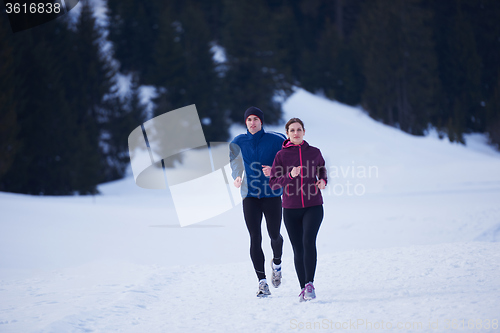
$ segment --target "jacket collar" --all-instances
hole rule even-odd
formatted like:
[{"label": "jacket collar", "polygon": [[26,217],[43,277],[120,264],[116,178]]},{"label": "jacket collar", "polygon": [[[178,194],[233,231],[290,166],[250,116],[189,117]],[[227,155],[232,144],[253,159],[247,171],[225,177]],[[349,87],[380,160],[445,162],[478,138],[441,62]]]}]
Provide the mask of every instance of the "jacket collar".
[{"label": "jacket collar", "polygon": [[252,134],[247,130],[247,134],[246,132],[247,137],[251,139],[252,140],[259,140],[264,134],[265,132],[263,127],[262,129],[254,134]]},{"label": "jacket collar", "polygon": [[297,145],[293,144],[290,140],[291,139],[286,139],[283,143],[282,147],[284,148],[282,149],[289,148],[290,148],[302,146],[304,148],[305,148],[309,146],[307,142],[304,139],[301,144]]}]

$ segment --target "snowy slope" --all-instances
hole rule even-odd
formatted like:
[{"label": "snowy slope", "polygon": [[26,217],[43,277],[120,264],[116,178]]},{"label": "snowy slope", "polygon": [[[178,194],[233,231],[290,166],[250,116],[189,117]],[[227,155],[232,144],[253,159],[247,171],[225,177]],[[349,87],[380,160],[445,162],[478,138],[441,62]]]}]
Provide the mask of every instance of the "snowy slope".
[{"label": "snowy slope", "polygon": [[[83,331],[158,332],[294,331],[304,329],[332,330],[349,322],[349,330],[371,331],[401,324],[401,331],[426,332],[432,323],[433,332],[449,331],[445,325],[473,325],[469,320],[483,320],[480,332],[498,332],[492,320],[500,320],[500,244],[500,154],[484,144],[482,135],[469,135],[467,148],[435,137],[413,137],[372,120],[361,110],[342,105],[299,90],[284,104],[285,118],[300,117],[305,123],[307,142],[321,149],[327,161],[330,179],[325,194],[325,218],[318,237],[317,301],[298,304],[299,286],[293,269],[292,252],[285,232],[283,283],[268,299],[255,299],[257,283],[248,254],[249,241],[240,206],[199,224],[180,229],[169,191],[138,189],[131,177],[99,186],[103,195],[93,197],[39,197],[0,193],[0,332],[79,332]],[[268,238],[264,235],[264,249],[268,259],[271,252]],[[242,133],[243,127],[233,126],[233,135]],[[283,131],[283,125],[265,129]]]},{"label": "snowy slope", "polygon": [[498,296],[500,285],[498,280],[500,244],[470,243],[458,243],[426,246],[412,246],[379,250],[361,250],[333,253],[320,256],[317,276],[318,300],[307,304],[299,303],[290,258],[284,261],[286,266],[284,284],[267,299],[258,299],[252,294],[255,281],[251,267],[245,262],[236,264],[187,266],[170,268],[155,266],[135,266],[122,263],[97,263],[22,280],[9,281],[3,285],[2,300],[18,307],[3,311],[1,331],[84,332],[252,332],[293,331],[301,325],[320,325],[324,330],[343,325],[362,332],[369,331],[368,322],[387,328],[405,324],[410,332],[429,332],[429,324],[438,322],[442,332],[450,320],[498,318]]}]

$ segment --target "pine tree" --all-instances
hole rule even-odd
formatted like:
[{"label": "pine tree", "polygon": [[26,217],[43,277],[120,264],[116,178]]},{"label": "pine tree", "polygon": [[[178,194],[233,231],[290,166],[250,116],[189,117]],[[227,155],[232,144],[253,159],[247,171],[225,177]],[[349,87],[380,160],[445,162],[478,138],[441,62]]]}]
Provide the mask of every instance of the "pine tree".
[{"label": "pine tree", "polygon": [[139,79],[133,75],[129,95],[122,102],[118,94],[109,95],[105,100],[103,110],[106,121],[102,123],[101,147],[105,164],[104,171],[104,181],[110,181],[122,178],[130,162],[128,150],[128,136],[134,129],[145,121],[145,105],[141,104]]},{"label": "pine tree", "polygon": [[173,19],[172,11],[172,7],[166,7],[161,15],[164,19],[159,26],[160,34],[155,46],[153,57],[153,63],[150,67],[150,72],[148,75],[153,85],[160,87],[160,94],[156,100],[157,107],[155,111],[155,116],[186,105],[188,102],[185,97],[187,84],[186,71],[186,64],[181,41],[183,30],[181,22]]},{"label": "pine tree", "polygon": [[327,19],[325,23],[325,26],[318,43],[318,50],[316,54],[315,61],[318,63],[319,79],[317,83],[319,88],[323,91],[326,97],[335,98],[337,88],[340,84],[341,80],[338,74],[338,65],[337,60],[339,57],[340,45],[341,43],[338,31],[334,23]]},{"label": "pine tree", "polygon": [[270,123],[277,122],[281,117],[281,111],[280,104],[273,99],[274,95],[277,91],[283,91],[286,95],[289,90],[289,84],[285,77],[285,73],[279,72],[280,54],[275,48],[277,36],[276,27],[273,23],[273,18],[264,1],[245,1],[236,2],[226,2],[225,20],[226,27],[222,42],[226,49],[229,69],[225,78],[226,110],[229,110],[232,121],[241,123],[241,116],[243,111],[250,106],[257,106],[265,112],[265,122]]},{"label": "pine tree", "polygon": [[1,110],[0,117],[0,187],[2,178],[7,172],[11,168],[19,142],[17,139],[18,127],[16,110],[17,104],[15,100],[14,69],[14,49],[12,41],[8,36],[12,34],[9,30],[4,16],[0,18],[0,38],[3,44],[0,50],[0,100]]},{"label": "pine tree", "polygon": [[[476,100],[473,104],[472,113],[467,116],[467,126],[468,130],[480,132],[484,132],[489,121],[487,113],[487,107],[494,95],[497,84],[497,79],[500,74],[500,43],[499,39],[500,33],[500,24],[498,24],[500,17],[500,2],[493,0],[463,0],[460,2],[461,8],[461,14],[473,33],[475,49],[479,58],[479,68],[477,69],[480,74],[480,81],[479,90],[476,96],[481,100]],[[476,68],[478,60],[473,53],[469,60],[476,62]],[[474,107],[480,104],[480,107]]]},{"label": "pine tree", "polygon": [[432,123],[439,128],[448,133],[449,140],[464,143],[463,133],[471,130],[475,127],[473,117],[479,120],[485,116],[478,116],[481,112],[480,77],[480,59],[476,51],[476,46],[472,28],[462,8],[462,2],[457,0],[452,2],[430,2],[430,6],[435,13],[433,27],[436,44],[436,52],[438,59],[439,76],[443,92],[440,98],[441,111],[436,116]]},{"label": "pine tree", "polygon": [[364,78],[361,72],[362,62],[361,58],[355,50],[349,40],[345,39],[340,44],[335,61],[335,68],[334,75],[337,79],[335,90],[334,98],[340,102],[350,105],[356,105],[361,103],[362,95],[364,87]]},{"label": "pine tree", "polygon": [[13,44],[16,51],[14,66],[17,74],[13,80],[15,100],[19,102],[16,109],[19,130],[17,138],[19,145],[12,165],[1,181],[2,189],[13,192],[36,194],[64,195],[77,192],[83,194],[96,193],[96,186],[103,178],[106,168],[105,160],[100,147],[103,96],[110,92],[110,79],[113,73],[108,67],[99,50],[100,35],[95,24],[90,5],[84,1],[75,31],[69,30],[67,24],[62,18],[17,34]]},{"label": "pine tree", "polygon": [[183,37],[181,42],[184,53],[187,84],[185,88],[186,92],[186,104],[196,104],[197,109],[207,141],[225,141],[228,137],[228,123],[224,120],[224,115],[219,108],[216,98],[221,96],[217,94],[216,89],[220,86],[220,82],[215,73],[215,66],[210,49],[211,36],[209,34],[209,29],[201,10],[196,4],[192,4],[184,9],[181,18],[182,25],[184,29]]},{"label": "pine tree", "polygon": [[303,87],[311,91],[322,91],[326,96],[354,106],[361,102],[361,94],[363,90],[363,77],[361,71],[361,60],[353,45],[351,36],[359,15],[362,0],[351,0],[347,1],[337,0],[335,1],[305,1],[300,4],[301,10],[294,10],[295,18],[301,32],[297,39],[301,40],[301,51],[296,53],[301,54],[299,70],[292,70]]},{"label": "pine tree", "polygon": [[94,18],[92,8],[88,1],[83,1],[81,11],[76,27],[71,57],[75,64],[71,70],[71,75],[75,78],[70,88],[74,93],[71,100],[71,106],[76,118],[77,129],[76,136],[78,144],[78,149],[72,159],[73,186],[81,194],[93,194],[97,192],[96,185],[104,180],[102,176],[107,166],[100,147],[102,122],[107,120],[103,115],[103,100],[105,95],[112,92],[112,77],[116,74],[101,53],[100,44],[102,39]]},{"label": "pine tree", "polygon": [[17,123],[18,127],[17,138],[19,144],[15,152],[15,156],[11,167],[1,180],[1,186],[3,190],[13,192],[35,194],[66,194],[70,192],[71,186],[66,176],[69,169],[61,168],[65,161],[66,154],[70,151],[71,131],[72,116],[65,99],[65,83],[63,79],[65,64],[69,61],[64,57],[70,43],[69,33],[63,23],[59,19],[45,24],[16,34],[15,38],[11,38],[16,54],[13,65],[16,75],[12,82],[16,104]]},{"label": "pine tree", "polygon": [[317,61],[318,47],[318,41],[316,36],[321,36],[323,29],[321,23],[323,20],[321,14],[326,12],[321,12],[318,7],[319,1],[304,1],[300,2],[290,2],[297,27],[295,34],[295,43],[298,49],[297,53],[299,57],[297,63],[292,65],[292,74],[294,79],[305,89],[312,92],[315,92],[321,89],[320,80],[321,82],[321,63]]},{"label": "pine tree", "polygon": [[499,72],[496,87],[492,96],[489,101],[487,108],[487,125],[486,129],[488,133],[490,141],[492,144],[496,145],[497,149],[500,150],[500,74]]},{"label": "pine tree", "polygon": [[215,68],[210,49],[211,40],[208,26],[205,21],[202,10],[196,2],[188,2],[182,7],[176,9],[170,6],[166,7],[162,15],[165,19],[160,26],[160,36],[155,48],[154,61],[150,68],[152,72],[149,76],[154,84],[159,87],[160,95],[155,99],[156,105],[155,116],[172,110],[192,104],[196,104],[197,110],[201,120],[206,139],[210,141],[219,141],[226,140],[228,135],[228,124],[224,118],[224,114],[220,109],[217,100],[220,95],[220,79],[216,77]]},{"label": "pine tree", "polygon": [[109,0],[107,3],[109,11],[109,39],[114,43],[115,56],[120,64],[120,71],[127,73],[132,72],[142,75],[141,80],[148,82],[147,74],[151,72],[149,65],[153,62],[154,47],[160,33],[159,26],[166,19],[159,14],[161,14],[166,2],[159,0],[144,1],[128,0]]},{"label": "pine tree", "polygon": [[367,81],[363,95],[363,104],[373,117],[392,125],[398,126],[403,130],[410,133],[420,135],[425,131],[431,117],[438,108],[436,98],[439,90],[439,83],[437,79],[436,62],[430,30],[427,25],[431,14],[421,6],[420,2],[415,0],[399,1],[378,0],[366,2],[360,19],[359,34],[361,40],[360,45],[364,52],[364,74]]}]

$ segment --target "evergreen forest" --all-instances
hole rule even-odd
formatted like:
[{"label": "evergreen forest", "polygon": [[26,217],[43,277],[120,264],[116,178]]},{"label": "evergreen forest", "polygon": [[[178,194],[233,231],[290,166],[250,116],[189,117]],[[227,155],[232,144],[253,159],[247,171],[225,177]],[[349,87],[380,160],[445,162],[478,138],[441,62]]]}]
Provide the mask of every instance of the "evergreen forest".
[{"label": "evergreen forest", "polygon": [[[97,194],[97,184],[122,178],[129,163],[127,137],[132,130],[150,118],[187,105],[196,104],[207,141],[230,141],[228,129],[232,123],[243,123],[243,112],[251,105],[264,110],[266,123],[276,124],[282,121],[281,103],[299,87],[345,104],[363,107],[372,118],[413,135],[425,135],[430,128],[435,128],[444,140],[465,144],[464,135],[472,132],[487,133],[492,144],[500,145],[500,1],[495,0],[190,0],[81,0],[77,8],[55,20],[28,30],[13,33],[4,10],[0,15],[0,191],[41,195]],[[152,87],[155,92],[149,109],[141,96],[142,87]],[[118,77],[130,79],[129,89],[124,93],[120,88]]]}]

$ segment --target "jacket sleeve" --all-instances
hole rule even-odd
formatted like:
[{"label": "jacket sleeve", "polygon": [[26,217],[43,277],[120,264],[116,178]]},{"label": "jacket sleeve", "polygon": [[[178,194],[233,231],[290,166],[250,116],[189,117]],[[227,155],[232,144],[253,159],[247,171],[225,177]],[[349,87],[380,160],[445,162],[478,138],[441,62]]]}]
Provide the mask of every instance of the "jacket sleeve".
[{"label": "jacket sleeve", "polygon": [[325,182],[325,186],[327,183],[327,171],[325,165],[325,161],[323,157],[322,156],[321,151],[319,154],[319,161],[317,169],[318,179],[323,179]]},{"label": "jacket sleeve", "polygon": [[270,175],[269,184],[272,190],[275,190],[279,188],[283,188],[293,180],[290,175],[286,170],[287,168],[282,163],[281,157],[278,153],[275,158],[272,166]]},{"label": "jacket sleeve", "polygon": [[235,179],[238,177],[242,177],[244,169],[243,159],[241,153],[241,149],[237,143],[231,142],[229,146],[230,168],[231,166],[232,172],[232,178]]}]

